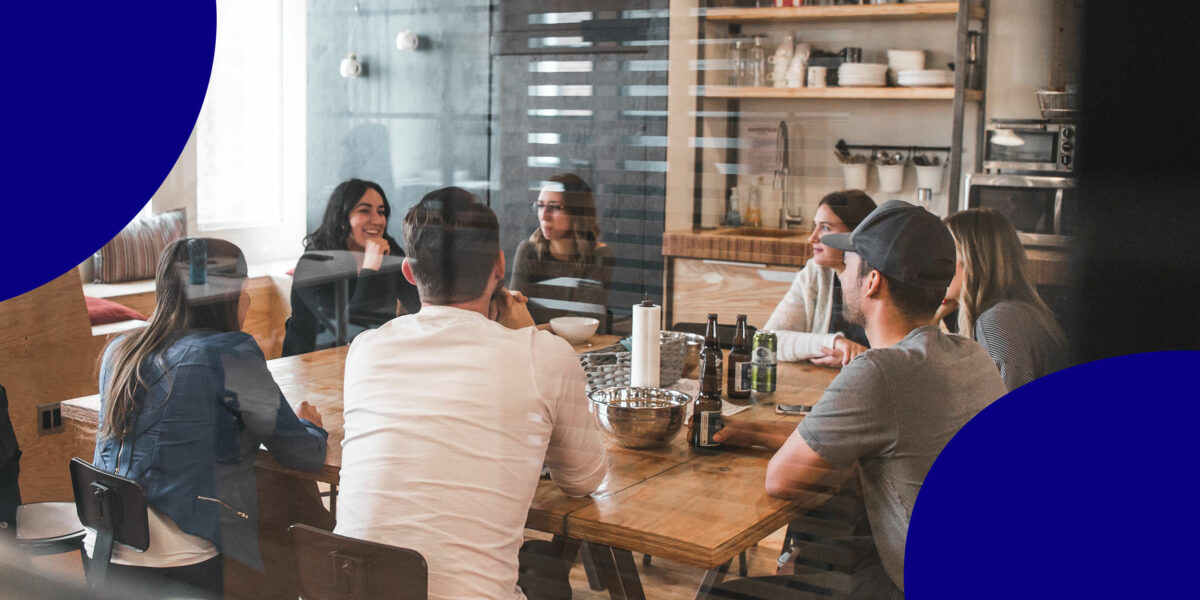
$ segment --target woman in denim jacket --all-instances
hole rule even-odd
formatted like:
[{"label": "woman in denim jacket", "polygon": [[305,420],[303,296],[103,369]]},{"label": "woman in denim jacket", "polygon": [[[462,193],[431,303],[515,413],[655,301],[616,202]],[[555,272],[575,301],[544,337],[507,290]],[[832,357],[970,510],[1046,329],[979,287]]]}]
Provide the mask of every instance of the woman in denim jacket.
[{"label": "woman in denim jacket", "polygon": [[[220,553],[256,569],[263,569],[258,546],[257,497],[254,462],[261,443],[287,468],[315,473],[324,465],[327,435],[316,410],[305,402],[295,414],[269,373],[263,353],[253,338],[240,330],[247,311],[246,262],[237,246],[221,240],[188,238],[169,245],[159,259],[156,284],[157,308],[144,329],[117,340],[105,350],[100,373],[101,419],[94,458],[96,466],[141,483],[149,506],[150,546],[143,554],[121,546],[115,547],[109,573],[115,581],[152,579],[157,592],[181,583],[219,598],[224,584]],[[84,543],[90,555],[94,536],[90,533]]]}]

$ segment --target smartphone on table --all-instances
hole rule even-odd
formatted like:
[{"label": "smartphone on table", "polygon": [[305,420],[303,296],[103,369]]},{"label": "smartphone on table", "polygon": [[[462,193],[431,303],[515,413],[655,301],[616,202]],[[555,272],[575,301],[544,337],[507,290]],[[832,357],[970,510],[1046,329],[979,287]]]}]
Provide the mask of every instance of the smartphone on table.
[{"label": "smartphone on table", "polygon": [[776,413],[784,415],[802,415],[811,411],[813,407],[809,405],[777,404],[776,407]]}]

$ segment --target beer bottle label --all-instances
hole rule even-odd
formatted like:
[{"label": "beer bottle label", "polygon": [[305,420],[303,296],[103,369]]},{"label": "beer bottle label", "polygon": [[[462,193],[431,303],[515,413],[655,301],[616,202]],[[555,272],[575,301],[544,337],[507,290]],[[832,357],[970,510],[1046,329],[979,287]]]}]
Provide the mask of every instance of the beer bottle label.
[{"label": "beer bottle label", "polygon": [[734,392],[749,392],[752,388],[752,381],[751,377],[752,371],[752,364],[750,360],[733,365],[736,369],[736,375],[734,379]]},{"label": "beer bottle label", "polygon": [[723,427],[722,415],[720,411],[703,411],[699,413],[699,440],[697,445],[703,447],[717,447],[721,445],[713,440],[713,435]]}]

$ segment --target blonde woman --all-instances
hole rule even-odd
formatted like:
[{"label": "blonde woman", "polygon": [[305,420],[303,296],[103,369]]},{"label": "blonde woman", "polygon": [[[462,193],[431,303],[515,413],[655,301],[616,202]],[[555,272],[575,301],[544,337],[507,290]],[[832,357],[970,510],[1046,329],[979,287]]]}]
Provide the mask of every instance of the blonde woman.
[{"label": "blonde woman", "polygon": [[[221,598],[223,581],[222,554],[259,571],[264,568],[259,554],[255,460],[261,443],[286,467],[314,473],[324,465],[327,433],[321,428],[321,417],[313,407],[303,402],[297,417],[274,382],[256,340],[240,330],[251,300],[246,290],[246,261],[237,246],[223,240],[187,238],[165,247],[157,266],[155,310],[145,328],[114,341],[104,352],[100,375],[100,420],[93,463],[100,468],[138,481],[146,491],[150,545],[144,553],[115,546],[109,571],[111,579],[153,585],[157,591]],[[96,534],[85,536],[85,549],[91,554]]]},{"label": "blonde woman", "polygon": [[1062,329],[1027,277],[1027,258],[1014,227],[1002,214],[990,209],[972,209],[956,213],[944,219],[955,241],[957,256],[956,274],[947,291],[946,299],[937,315],[937,320],[958,309],[958,332],[979,342],[997,364],[1007,388],[1011,391],[1033,380],[1068,366],[1066,337]]},{"label": "blonde woman", "polygon": [[567,315],[596,316],[603,324],[606,311],[608,290],[614,262],[613,249],[599,241],[600,231],[592,189],[575,174],[561,174],[550,177],[532,206],[539,219],[539,226],[527,240],[520,243],[515,254],[509,290],[522,292],[529,299],[528,308],[536,323],[546,323],[550,318]]}]

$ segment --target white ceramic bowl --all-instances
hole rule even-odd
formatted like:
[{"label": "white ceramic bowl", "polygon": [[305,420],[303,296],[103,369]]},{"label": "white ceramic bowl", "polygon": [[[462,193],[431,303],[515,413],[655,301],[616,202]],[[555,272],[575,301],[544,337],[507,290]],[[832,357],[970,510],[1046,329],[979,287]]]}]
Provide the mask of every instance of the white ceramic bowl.
[{"label": "white ceramic bowl", "polygon": [[562,337],[572,344],[582,343],[595,334],[599,324],[598,319],[587,317],[558,317],[550,319],[550,325],[552,332]]}]

